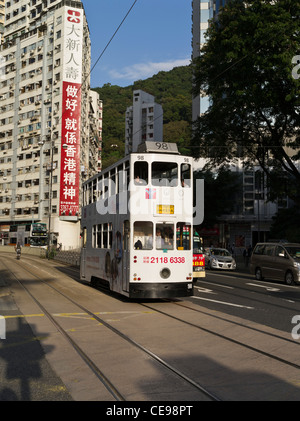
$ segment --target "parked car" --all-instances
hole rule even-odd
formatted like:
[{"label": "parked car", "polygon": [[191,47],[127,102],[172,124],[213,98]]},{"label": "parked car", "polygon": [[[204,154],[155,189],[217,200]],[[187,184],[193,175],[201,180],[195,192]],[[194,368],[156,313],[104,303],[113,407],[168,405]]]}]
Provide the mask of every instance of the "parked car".
[{"label": "parked car", "polygon": [[261,280],[265,278],[276,280],[283,281],[287,284],[291,285],[295,283],[300,283],[300,244],[294,243],[257,243],[252,254],[250,262],[250,272],[255,276],[257,280]]},{"label": "parked car", "polygon": [[236,262],[234,258],[230,252],[226,249],[222,248],[216,248],[212,247],[210,248],[205,248],[205,267],[209,269],[218,269],[235,270],[236,268]]}]

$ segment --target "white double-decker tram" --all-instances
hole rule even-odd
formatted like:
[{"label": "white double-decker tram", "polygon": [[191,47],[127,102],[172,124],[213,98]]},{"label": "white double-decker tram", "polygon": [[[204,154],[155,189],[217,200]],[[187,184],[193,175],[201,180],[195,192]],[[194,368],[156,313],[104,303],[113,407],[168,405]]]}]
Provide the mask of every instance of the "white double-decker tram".
[{"label": "white double-decker tram", "polygon": [[134,298],[160,298],[189,296],[193,294],[192,270],[193,264],[192,236],[193,204],[192,158],[179,155],[176,144],[147,142],[139,147],[139,152],[132,154],[85,182],[83,186],[83,203],[81,224],[82,234],[81,267],[80,271],[81,279],[90,282],[99,281],[109,286],[110,290]]}]

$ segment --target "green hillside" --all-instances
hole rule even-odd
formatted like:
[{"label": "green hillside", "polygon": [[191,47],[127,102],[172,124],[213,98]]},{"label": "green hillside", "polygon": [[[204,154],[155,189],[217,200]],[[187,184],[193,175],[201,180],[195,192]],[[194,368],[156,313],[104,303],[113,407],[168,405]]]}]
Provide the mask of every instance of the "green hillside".
[{"label": "green hillside", "polygon": [[164,142],[176,142],[181,153],[185,154],[189,154],[189,150],[187,147],[190,143],[192,114],[192,96],[191,91],[192,73],[191,66],[181,66],[167,72],[162,71],[152,77],[145,80],[138,80],[134,84],[124,88],[116,85],[105,84],[103,87],[92,89],[98,92],[103,103],[103,152],[102,156],[103,168],[105,168],[124,156],[125,113],[127,108],[132,105],[134,90],[140,89],[154,96],[157,103],[162,105],[164,113]]}]

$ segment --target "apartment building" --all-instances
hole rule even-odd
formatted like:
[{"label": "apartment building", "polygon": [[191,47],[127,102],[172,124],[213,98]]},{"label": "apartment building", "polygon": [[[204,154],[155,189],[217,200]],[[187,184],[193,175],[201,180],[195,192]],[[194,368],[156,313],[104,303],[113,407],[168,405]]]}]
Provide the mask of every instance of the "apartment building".
[{"label": "apartment building", "polygon": [[101,101],[90,90],[90,74],[91,52],[89,31],[83,6],[81,1],[58,0],[12,0],[5,3],[4,35],[1,50],[4,74],[0,82],[0,233],[8,230],[8,226],[32,222],[46,222],[49,231],[51,243],[61,243],[64,249],[78,248],[80,240],[80,188],[83,181],[98,171],[99,163],[99,150],[101,143],[101,122],[97,117],[102,106]]},{"label": "apartment building", "polygon": [[90,139],[94,144],[94,148],[90,149],[90,155],[88,160],[86,156],[86,167],[84,168],[85,172],[88,164],[89,172],[90,176],[94,175],[95,171],[95,163],[97,160],[97,170],[99,173],[102,169],[102,144],[103,112],[103,101],[99,98],[99,94],[94,91],[90,91],[90,112],[89,116],[90,128]]},{"label": "apartment building", "polygon": [[132,153],[137,152],[138,146],[146,141],[163,142],[163,110],[161,106],[155,102],[155,97],[141,90],[135,90],[133,93],[133,105],[127,108],[126,112],[125,127],[125,155]]},{"label": "apartment building", "polygon": [[1,45],[4,30],[5,12],[5,0],[0,0],[0,43]]},{"label": "apartment building", "polygon": [[[209,19],[215,18],[218,15],[220,8],[226,4],[227,0],[192,0],[192,11],[193,9],[192,18],[192,57],[193,59],[200,56],[202,47],[206,41],[205,36],[205,32],[207,31],[209,23]],[[192,106],[192,116],[194,122],[199,115],[203,114],[207,110],[209,106],[209,98],[204,92],[201,96],[200,94],[193,99]]]}]

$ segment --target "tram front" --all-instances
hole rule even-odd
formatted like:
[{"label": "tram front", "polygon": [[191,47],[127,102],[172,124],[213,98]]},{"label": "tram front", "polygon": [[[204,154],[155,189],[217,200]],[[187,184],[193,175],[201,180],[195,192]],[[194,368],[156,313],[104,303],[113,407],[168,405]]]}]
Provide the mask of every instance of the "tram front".
[{"label": "tram front", "polygon": [[173,154],[164,153],[138,154],[131,154],[131,179],[129,207],[131,226],[131,242],[129,276],[129,296],[137,298],[159,298],[193,296],[193,252],[192,248],[193,230],[193,199],[192,158]]}]

